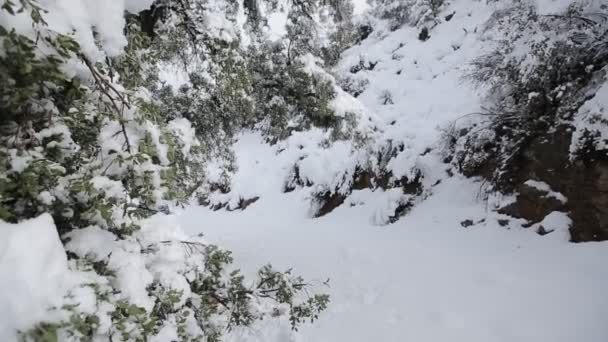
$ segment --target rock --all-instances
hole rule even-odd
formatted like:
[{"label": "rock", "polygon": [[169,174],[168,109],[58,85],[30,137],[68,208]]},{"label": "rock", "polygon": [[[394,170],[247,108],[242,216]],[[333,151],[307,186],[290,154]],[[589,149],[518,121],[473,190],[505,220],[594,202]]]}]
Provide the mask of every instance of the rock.
[{"label": "rock", "polygon": [[503,227],[507,226],[508,225],[510,221],[507,219],[498,219],[497,221],[500,226]]},{"label": "rock", "polygon": [[317,200],[321,206],[319,208],[313,216],[313,217],[317,218],[325,215],[331,212],[340,205],[344,203],[346,196],[342,194],[338,193],[331,193],[329,191],[318,197],[317,196]]},{"label": "rock", "polygon": [[[559,211],[568,212],[572,222],[570,233],[572,242],[599,241],[608,240],[608,156],[604,153],[598,153],[590,157],[580,156],[574,161],[570,160],[571,127],[567,125],[561,125],[554,130],[540,135],[533,139],[527,148],[520,162],[521,169],[516,173],[516,190],[519,194],[515,203],[499,210],[499,212],[536,223],[541,221],[545,216],[553,211]],[[524,184],[529,179],[539,180],[549,185],[551,189],[564,195],[568,201],[564,203],[553,197],[549,196],[545,193]]]},{"label": "rock", "polygon": [[431,37],[429,33],[429,31],[427,27],[423,27],[420,33],[419,34],[418,39],[424,42],[425,41],[427,41]]},{"label": "rock", "polygon": [[243,210],[250,206],[252,204],[258,201],[259,200],[259,196],[255,196],[255,197],[249,199],[245,199],[241,198],[239,202],[239,209]]},{"label": "rock", "polygon": [[421,194],[423,189],[422,184],[422,176],[420,172],[417,172],[415,178],[410,180],[406,177],[403,177],[395,182],[395,187],[402,187],[404,194],[419,195]]},{"label": "rock", "polygon": [[554,231],[555,230],[547,230],[543,227],[545,226],[540,225],[537,230],[536,233],[542,236],[546,235]]},{"label": "rock", "polygon": [[[347,193],[339,193],[335,191],[327,191],[316,195],[315,200],[319,209],[314,213],[313,217],[320,217],[328,214],[343,203],[353,190],[374,189],[381,189],[385,190],[397,188],[402,188],[403,194],[414,195],[420,195],[422,192],[422,178],[421,173],[417,173],[414,179],[410,180],[406,176],[395,180],[391,172],[384,172],[376,175],[372,170],[363,169],[358,167],[355,171],[353,178],[351,187]],[[413,205],[413,201],[405,201],[397,206],[394,213],[389,219],[389,223],[394,222],[406,214]]]},{"label": "rock", "polygon": [[373,29],[371,25],[362,25],[358,27],[358,41],[359,43],[369,37],[369,36],[373,31]]},{"label": "rock", "polygon": [[466,220],[465,220],[461,222],[460,223],[462,227],[466,228],[471,226],[475,223],[472,220],[468,219]]}]

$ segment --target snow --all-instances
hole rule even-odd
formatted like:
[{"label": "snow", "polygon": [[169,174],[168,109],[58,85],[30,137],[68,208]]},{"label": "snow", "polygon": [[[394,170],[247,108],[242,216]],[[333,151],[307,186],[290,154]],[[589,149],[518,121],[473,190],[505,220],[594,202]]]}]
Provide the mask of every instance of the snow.
[{"label": "snow", "polygon": [[91,226],[86,228],[71,232],[65,235],[69,240],[66,246],[67,249],[79,256],[83,257],[89,254],[95,255],[102,258],[109,255],[111,253],[116,240],[116,236],[108,231],[95,226]]},{"label": "snow", "polygon": [[0,220],[0,229],[3,233],[3,237],[0,241],[0,296],[0,340],[5,341],[16,340],[16,329],[23,329],[42,320],[48,319],[47,307],[60,304],[67,284],[66,279],[69,275],[67,258],[56,229],[53,220],[49,214],[44,214],[36,218],[17,224],[10,224]]},{"label": "snow", "polygon": [[[608,118],[608,77],[604,76],[601,81],[600,86],[594,96],[583,104],[578,111],[575,117],[575,129],[573,133],[572,143],[570,147],[571,156],[577,153],[583,146],[585,133],[589,133],[593,136],[594,144],[598,150],[603,150],[608,148],[608,127],[605,123]],[[608,73],[608,69],[603,72]]]},{"label": "snow", "polygon": [[191,123],[187,119],[183,118],[178,118],[173,120],[168,123],[168,127],[177,135],[178,135],[183,143],[182,152],[184,155],[188,155],[192,146],[196,144],[197,142],[195,134],[195,130]]},{"label": "snow", "polygon": [[268,33],[270,38],[277,40],[283,38],[287,33],[286,24],[288,19],[286,11],[275,11],[271,12],[268,12],[267,16],[268,18]]},{"label": "snow", "polygon": [[154,279],[152,274],[146,268],[145,262],[142,258],[138,258],[133,251],[126,251],[122,249],[114,249],[110,257],[108,265],[116,274],[114,282],[114,286],[122,291],[121,295],[130,302],[147,310],[151,310],[154,306],[154,302],[147,294],[146,287],[150,285]]},{"label": "snow", "polygon": [[[174,216],[160,214],[138,222],[141,229],[129,238],[120,241],[114,234],[95,226],[72,231],[64,236],[68,241],[65,248],[79,257],[107,261],[107,267],[114,273],[107,280],[92,273],[80,274],[74,272],[73,276],[78,276],[80,286],[69,288],[68,304],[77,303],[80,311],[94,314],[100,318],[102,325],[99,330],[100,335],[107,332],[111,324],[109,315],[114,309],[110,303],[102,301],[97,302],[96,298],[87,285],[92,282],[106,284],[109,279],[113,288],[121,290],[115,293],[118,300],[126,300],[150,311],[156,304],[146,288],[154,282],[183,293],[183,302],[189,296],[190,286],[184,276],[193,264],[200,261],[197,256],[192,256],[178,241],[205,242],[199,237],[191,237],[185,234],[178,225]],[[161,341],[175,334],[175,322],[167,324],[154,340]],[[87,277],[93,277],[94,280],[86,281]],[[160,251],[157,253],[150,252],[156,250]]]},{"label": "snow", "polygon": [[569,229],[572,223],[572,221],[566,213],[560,212],[555,211],[546,216],[541,222],[535,225],[537,228],[543,227],[544,231],[550,234],[550,236],[563,241],[569,241],[570,236],[569,233]]},{"label": "snow", "polygon": [[19,155],[17,150],[15,149],[14,149],[9,150],[9,151],[11,155],[10,162],[11,160],[11,168],[14,172],[18,172],[19,173],[24,171],[28,166],[33,159],[31,154],[24,153],[23,155]]},{"label": "snow", "polygon": [[43,204],[48,205],[52,205],[52,204],[55,199],[55,198],[51,193],[47,191],[42,191],[44,192],[39,193],[37,197]]},{"label": "snow", "polygon": [[112,180],[107,177],[103,176],[96,176],[91,179],[91,183],[94,189],[102,191],[109,197],[113,197],[118,198],[124,194],[125,190],[121,182]]},{"label": "snow", "polygon": [[[178,213],[179,222],[189,235],[203,233],[208,241],[230,249],[246,274],[253,275],[259,266],[271,262],[280,269],[292,268],[309,280],[331,278],[329,291],[332,303],[315,324],[301,328],[299,332],[290,332],[286,322],[262,322],[249,329],[238,329],[230,333],[226,341],[315,341],[400,341],[533,342],[606,341],[608,333],[604,318],[608,313],[608,297],[604,295],[608,282],[608,273],[604,264],[608,254],[608,243],[569,244],[570,219],[566,213],[554,212],[530,228],[524,228],[524,221],[496,213],[495,209],[515,200],[515,195],[484,194],[485,181],[449,175],[441,157],[442,131],[455,122],[483,108],[483,90],[461,81],[472,58],[493,50],[493,32],[478,30],[502,4],[453,0],[444,13],[456,12],[451,20],[432,28],[430,41],[418,41],[419,29],[405,26],[393,32],[383,29],[383,23],[373,22],[375,30],[370,37],[347,51],[333,74],[367,82],[367,88],[355,99],[343,97],[351,108],[358,108],[360,118],[370,118],[371,124],[362,128],[369,140],[361,146],[349,141],[329,142],[323,130],[302,131],[275,145],[266,145],[258,133],[243,133],[234,146],[238,171],[232,175],[229,194],[213,194],[211,203],[236,203],[241,198],[260,198],[244,211],[225,211],[192,206]],[[379,167],[372,154],[400,146],[399,151],[384,167],[397,178],[421,173],[424,192],[421,196],[404,195],[400,189],[368,189],[349,191],[349,180],[357,166]],[[323,217],[312,219],[315,193],[330,189],[347,195],[345,203]],[[531,180],[525,183],[565,203],[568,199],[542,182]],[[413,203],[411,211],[393,224],[388,223],[398,203]],[[311,185],[282,193],[292,178],[296,164],[301,182]],[[546,13],[555,13],[565,1],[538,3]],[[378,63],[373,70],[350,71],[360,60]],[[383,105],[379,97],[385,90],[391,93],[394,104]],[[474,224],[465,228],[460,224],[467,219]],[[537,233],[541,227],[550,234],[541,236]],[[309,58],[310,69],[317,65]]]},{"label": "snow", "polygon": [[528,186],[536,189],[542,192],[546,193],[547,198],[548,197],[552,197],[558,200],[563,203],[567,203],[567,198],[562,194],[558,192],[553,191],[548,184],[545,183],[545,182],[533,180],[527,180],[524,184]]},{"label": "snow", "polygon": [[368,1],[369,0],[353,0],[354,8],[354,13],[355,15],[359,15],[365,13],[371,7]]},{"label": "snow", "polygon": [[[125,22],[124,15],[125,10],[134,13],[147,8],[152,4],[153,0],[117,0],[100,2],[96,0],[42,0],[35,2],[41,7],[49,12],[43,16],[50,30],[73,36],[80,45],[85,55],[96,61],[106,56],[115,56],[122,52],[127,43],[123,30]],[[27,12],[13,16],[4,11],[0,11],[0,21],[9,28],[18,27],[20,32],[28,32],[35,37]],[[101,50],[96,44],[93,29],[101,46]]]},{"label": "snow", "polygon": [[179,89],[183,85],[187,83],[189,79],[188,73],[184,69],[183,67],[167,63],[164,63],[159,66],[159,79],[163,80],[166,84],[171,86],[175,89]]},{"label": "snow", "polygon": [[[427,148],[436,146],[442,131],[438,128],[467,114],[481,112],[480,91],[462,81],[463,74],[472,58],[487,51],[491,44],[482,42],[474,32],[475,27],[489,18],[493,10],[491,6],[480,3],[475,5],[475,11],[471,11],[470,2],[458,1],[444,12],[455,12],[453,19],[434,28],[431,32],[432,38],[424,43],[417,39],[419,32],[417,28],[405,26],[393,32],[387,32],[380,23],[373,25],[378,28],[371,36],[360,44],[346,51],[337,69],[338,74],[347,75],[357,80],[368,80],[370,86],[357,98],[382,121],[379,128],[383,132],[381,137],[377,139],[379,144],[390,140],[395,145],[400,143],[404,145],[404,151],[393,160],[388,167],[396,177],[411,175],[419,157]],[[362,70],[353,75],[350,71],[352,66],[359,64],[360,60],[378,63],[373,70]],[[394,104],[383,105],[379,97],[384,92],[391,93]]]},{"label": "snow", "polygon": [[[316,219],[308,218],[305,191],[280,194],[267,193],[245,211],[229,212],[192,207],[179,214],[180,223],[189,234],[205,233],[206,239],[232,250],[238,263],[247,274],[253,274],[258,266],[271,262],[278,268],[292,268],[309,279],[330,278],[331,305],[314,325],[303,327],[298,333],[288,334],[286,325],[273,322],[254,327],[253,331],[234,331],[226,341],[316,341],[465,341],[469,342],[512,341],[605,341],[608,332],[604,318],[608,313],[608,299],[604,294],[608,279],[604,265],[608,252],[607,243],[569,244],[566,240],[543,237],[514,223],[510,230],[499,226],[496,219],[477,195],[478,182],[456,177],[445,180],[433,189],[433,195],[415,206],[409,214],[394,224],[381,228],[370,222],[370,211],[360,207],[341,206],[329,215]],[[458,223],[467,218],[479,223],[483,217],[486,222],[464,229]],[[545,220],[563,222],[564,217],[556,214]],[[358,198],[372,203],[373,195],[369,193]]]},{"label": "snow", "polygon": [[390,217],[393,216],[397,207],[401,203],[407,203],[411,196],[409,195],[404,195],[400,188],[385,190],[374,190],[366,189],[360,190],[356,190],[350,195],[345,204],[349,206],[357,206],[359,211],[364,211],[368,212],[369,218],[366,220],[373,225],[386,225],[389,221]]},{"label": "snow", "polygon": [[[210,204],[226,203],[234,210],[241,199],[260,198],[245,210],[228,212],[193,205],[177,212],[175,216],[158,215],[138,223],[142,229],[126,240],[118,240],[113,234],[95,225],[67,233],[65,248],[79,256],[105,257],[114,273],[113,285],[123,291],[117,295],[148,309],[154,305],[145,288],[155,280],[187,293],[185,250],[178,244],[164,243],[196,239],[203,232],[205,240],[231,250],[245,274],[254,275],[259,266],[272,262],[278,269],[291,269],[316,283],[330,277],[330,288],[318,288],[331,294],[331,305],[316,323],[292,333],[286,321],[260,321],[250,329],[234,329],[225,341],[304,342],[342,341],[567,342],[573,341],[602,342],[608,340],[608,296],[607,243],[568,244],[571,221],[567,213],[553,212],[532,227],[524,228],[521,222],[493,211],[515,197],[495,194],[483,199],[484,181],[449,175],[441,155],[442,130],[466,115],[481,111],[483,90],[461,81],[471,59],[492,50],[492,32],[478,31],[500,5],[486,1],[453,0],[443,12],[455,13],[452,19],[431,29],[429,41],[418,40],[419,28],[406,26],[390,33],[383,22],[373,22],[375,30],[369,38],[345,52],[333,74],[367,82],[367,87],[356,99],[339,90],[332,106],[340,116],[355,113],[359,120],[357,130],[365,139],[333,141],[327,131],[316,129],[292,134],[289,138],[271,146],[256,132],[243,132],[234,146],[238,169],[231,176],[229,194],[212,193]],[[97,306],[90,288],[70,286],[76,283],[50,214],[15,225],[0,222],[5,235],[0,244],[0,341],[14,341],[16,331],[48,318],[47,307],[61,304],[66,292],[88,312],[111,311]],[[118,54],[124,46],[122,10],[136,11],[149,5],[151,0],[92,1],[46,0],[40,3],[58,15],[48,18],[51,29],[67,33],[77,29],[76,37],[87,55],[95,59]],[[401,188],[350,190],[352,176],[359,166],[389,170],[395,178],[422,176],[423,195],[404,194]],[[605,83],[579,111],[575,137],[585,129],[604,129],[593,120],[605,116],[608,87]],[[122,150],[123,141],[114,134],[121,129],[115,121],[103,126],[100,138],[104,143],[100,154],[109,177],[124,166],[109,164],[114,151]],[[347,196],[345,203],[324,217],[313,219],[315,193],[334,190]],[[185,120],[176,119],[168,124],[170,131],[183,138],[184,154],[194,143],[192,126]],[[227,17],[215,14],[208,23],[215,35],[229,39],[237,33]],[[121,183],[99,175],[91,180],[95,188],[117,198],[125,194]],[[535,0],[542,13],[558,13],[569,0]],[[286,13],[278,11],[269,18],[271,34],[282,37]],[[540,181],[528,180],[525,184],[565,203],[567,199]],[[161,77],[176,85],[183,83],[186,76],[166,66]],[[406,203],[414,204],[410,212],[395,223],[390,223],[398,205]],[[152,139],[167,164],[160,129],[151,126]],[[34,156],[12,157],[12,170],[24,170]],[[143,130],[131,123],[126,127],[134,145],[142,139]],[[224,173],[219,164],[207,164],[207,175],[219,181]],[[168,326],[155,337],[156,342],[176,339],[175,331]],[[374,70],[349,71],[361,61],[377,63]],[[325,73],[311,56],[304,57],[310,72]],[[383,166],[375,155],[385,150],[397,151]],[[356,12],[362,15],[369,4],[363,0],[356,0]],[[54,194],[44,192],[38,195],[45,203],[52,203]],[[383,104],[379,96],[390,92],[394,103]],[[92,26],[98,29],[100,48],[93,42]],[[152,245],[163,252],[146,254],[141,251]],[[102,331],[108,330],[109,319],[101,314]],[[215,1],[210,13],[226,13]],[[302,184],[291,184],[296,168]],[[460,224],[467,219],[474,224],[465,228]],[[543,236],[536,234],[541,227],[550,234]],[[243,13],[237,13],[237,23],[243,23]],[[11,25],[23,25],[23,20],[15,20]],[[284,194],[286,186],[296,189]]]}]

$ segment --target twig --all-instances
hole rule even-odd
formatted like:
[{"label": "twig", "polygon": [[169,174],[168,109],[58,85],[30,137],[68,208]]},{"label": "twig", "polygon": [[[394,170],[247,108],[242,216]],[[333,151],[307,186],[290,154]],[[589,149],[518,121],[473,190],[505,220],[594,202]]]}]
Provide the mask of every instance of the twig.
[{"label": "twig", "polygon": [[159,242],[163,244],[169,245],[175,242],[178,242],[182,244],[188,255],[189,256],[195,253],[196,252],[201,254],[205,253],[204,248],[208,246],[200,242],[187,241],[183,240],[165,240]]},{"label": "twig", "polygon": [[[131,109],[129,104],[121,93],[109,82],[101,75],[99,73],[92,63],[87,57],[82,54],[79,54],[80,59],[83,61],[90,71],[93,77],[95,82],[100,90],[110,101],[115,110],[119,113],[121,117],[120,121],[121,129],[127,146],[127,150],[130,154],[132,152],[131,145],[126,129],[124,119],[124,107]],[[119,108],[114,97],[110,94],[110,90],[117,96],[121,103],[121,108]]]}]

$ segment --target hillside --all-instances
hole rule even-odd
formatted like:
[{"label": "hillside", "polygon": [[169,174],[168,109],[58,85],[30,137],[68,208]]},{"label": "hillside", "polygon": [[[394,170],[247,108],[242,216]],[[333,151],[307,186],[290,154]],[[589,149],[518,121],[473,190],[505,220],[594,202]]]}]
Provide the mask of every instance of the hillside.
[{"label": "hillside", "polygon": [[0,156],[7,161],[0,168],[0,225],[6,234],[0,246],[0,340],[7,341],[339,341],[605,341],[608,337],[607,318],[608,196],[608,6],[600,0],[354,0],[269,0],[228,2],[221,0],[125,0],[101,9],[85,1],[6,2],[0,15],[2,101]]}]

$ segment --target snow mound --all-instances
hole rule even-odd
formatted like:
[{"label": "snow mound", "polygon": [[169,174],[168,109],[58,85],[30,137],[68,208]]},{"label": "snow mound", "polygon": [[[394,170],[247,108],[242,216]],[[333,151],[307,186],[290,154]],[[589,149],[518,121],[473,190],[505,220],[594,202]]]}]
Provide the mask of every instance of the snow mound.
[{"label": "snow mound", "polygon": [[63,298],[69,276],[67,258],[52,218],[49,214],[44,214],[36,218],[17,224],[10,224],[0,220],[0,229],[3,233],[3,237],[0,241],[0,303],[0,340],[5,341],[16,340],[15,329],[21,330],[33,324],[48,318],[47,309],[51,306],[59,304]]}]

